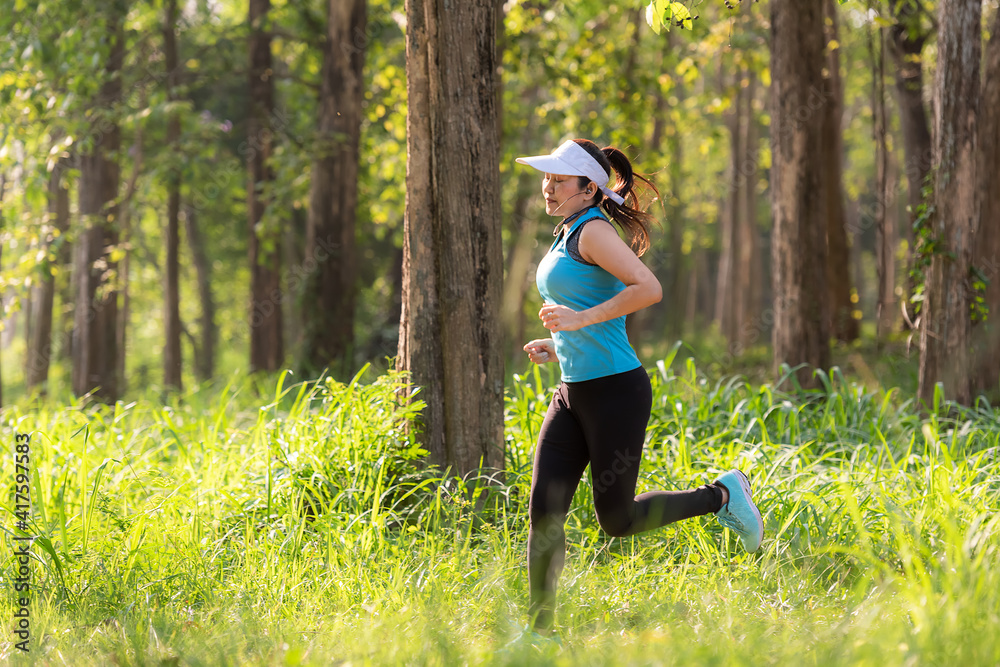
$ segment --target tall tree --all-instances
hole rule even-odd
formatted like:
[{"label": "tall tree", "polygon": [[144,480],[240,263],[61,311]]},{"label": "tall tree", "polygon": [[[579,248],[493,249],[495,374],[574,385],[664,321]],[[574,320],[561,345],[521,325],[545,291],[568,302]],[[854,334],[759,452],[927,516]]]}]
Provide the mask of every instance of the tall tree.
[{"label": "tall tree", "polygon": [[[69,227],[69,191],[65,183],[68,159],[60,157],[55,160],[48,180],[48,215],[43,232],[45,258],[40,268],[41,276],[32,296],[33,302],[32,312],[33,324],[27,352],[26,385],[29,390],[40,388],[45,392],[51,361],[55,279],[53,265],[59,265],[52,253],[52,246],[58,240],[60,249],[65,241],[63,236]],[[53,132],[54,142],[61,138],[61,133]]]},{"label": "tall tree", "polygon": [[[798,0],[773,0],[771,6],[771,55],[772,85],[771,148],[772,152],[771,191],[773,224],[772,241],[772,262],[774,302],[773,352],[776,372],[781,363],[826,368],[829,364],[829,319],[824,305],[827,299],[826,270],[827,261],[825,216],[821,194],[821,163],[828,157],[822,154],[823,106],[829,102],[820,95],[816,100],[815,82],[821,81],[824,62],[823,3],[803,3]],[[798,371],[798,380],[804,386],[813,386],[816,381],[808,367]]]},{"label": "tall tree", "polygon": [[736,302],[739,297],[736,272],[742,195],[745,182],[740,166],[744,157],[742,132],[744,107],[743,101],[746,95],[743,85],[745,70],[741,67],[734,76],[732,111],[727,114],[726,122],[730,135],[730,147],[729,186],[724,212],[720,219],[720,255],[717,276],[714,320],[727,341],[731,343],[737,338],[738,324],[735,319]]},{"label": "tall tree", "polygon": [[938,61],[934,90],[934,162],[936,166],[934,189],[935,212],[930,221],[934,247],[926,280],[920,323],[921,348],[918,396],[929,404],[932,399],[936,383],[942,382],[946,396],[965,404],[969,403],[971,392],[969,357],[970,325],[968,289],[973,240],[980,214],[977,135],[980,93],[981,21],[981,0],[941,0],[939,7]]},{"label": "tall tree", "polygon": [[404,285],[398,363],[421,389],[420,397],[426,402],[421,437],[434,462],[451,466],[454,473],[463,474],[481,467],[502,468],[504,461],[503,416],[503,349],[499,314],[502,280],[497,88],[498,82],[497,12],[501,11],[501,0],[469,0],[446,7],[430,0],[406,0],[406,54],[408,90],[406,208],[404,227]]},{"label": "tall tree", "polygon": [[889,153],[887,135],[887,117],[885,105],[884,79],[885,63],[885,42],[883,29],[877,25],[869,27],[867,37],[872,69],[871,103],[873,140],[875,149],[875,182],[876,204],[873,211],[876,231],[875,258],[877,282],[876,333],[878,339],[891,330],[895,315],[894,282],[894,263],[895,259],[893,213],[890,209],[892,199],[887,196],[889,185]]},{"label": "tall tree", "polygon": [[274,179],[269,162],[272,152],[272,119],[274,111],[274,74],[271,49],[270,0],[249,0],[249,81],[250,111],[248,121],[248,161],[249,179],[247,188],[249,223],[249,259],[251,276],[250,349],[250,372],[279,370],[284,358],[282,322],[282,296],[280,276],[280,231],[265,216],[270,185]]},{"label": "tall tree", "polygon": [[[182,374],[180,304],[179,281],[179,217],[181,201],[181,180],[180,165],[172,159],[167,176],[167,214],[164,304],[165,342],[163,362],[164,366],[164,386],[178,390],[182,390]],[[177,16],[177,0],[166,0],[163,28],[166,94],[168,102],[175,102],[180,75],[178,61],[176,32]],[[169,113],[167,128],[167,151],[176,151],[180,136],[180,118],[176,109]]]},{"label": "tall tree", "polygon": [[211,267],[206,250],[202,230],[193,206],[185,205],[184,210],[185,235],[187,240],[196,274],[196,280],[201,310],[199,322],[200,343],[193,346],[195,353],[195,373],[198,380],[204,382],[212,379],[215,363],[215,351],[218,334],[218,328],[215,319],[215,303],[213,293]]},{"label": "tall tree", "polygon": [[823,80],[823,91],[826,99],[822,109],[822,158],[820,162],[823,208],[825,220],[827,251],[826,277],[829,303],[829,312],[832,334],[838,341],[849,342],[858,338],[858,323],[853,316],[854,307],[851,298],[851,285],[850,258],[844,210],[843,169],[843,86],[840,73],[840,52],[836,0],[823,0],[825,66]]},{"label": "tall tree", "polygon": [[735,334],[739,349],[744,350],[753,343],[756,328],[752,321],[753,314],[759,311],[760,273],[757,224],[758,146],[758,136],[757,121],[754,114],[754,102],[756,87],[756,74],[750,67],[747,71],[747,88],[743,97],[746,105],[741,142],[744,151],[740,166],[741,190],[739,220],[737,232],[736,275]]},{"label": "tall tree", "polygon": [[78,397],[91,392],[102,399],[113,403],[120,396],[117,374],[117,325],[118,319],[117,264],[111,251],[118,245],[118,193],[120,177],[117,153],[120,147],[120,131],[116,116],[117,105],[121,97],[122,85],[120,76],[124,54],[124,3],[117,0],[102,6],[109,37],[102,82],[92,106],[90,133],[91,149],[80,157],[79,212],[85,225],[74,248],[74,277],[77,290],[73,337],[73,391]]},{"label": "tall tree", "polygon": [[979,123],[979,191],[982,198],[980,224],[975,243],[975,264],[982,277],[987,280],[985,303],[988,312],[986,321],[979,326],[975,336],[977,357],[974,367],[977,371],[973,379],[975,391],[997,392],[1000,379],[1000,186],[1000,81],[1000,10],[995,13],[984,62],[984,73]]},{"label": "tall tree", "polygon": [[[889,0],[889,7],[895,21],[889,30],[889,52],[894,63],[896,96],[899,107],[900,126],[903,140],[905,170],[908,186],[908,201],[911,225],[915,221],[923,196],[923,188],[930,174],[932,153],[930,129],[923,94],[923,68],[922,49],[932,33],[924,21],[926,11],[923,4],[917,0]],[[912,306],[908,306],[908,321],[912,322],[915,318]],[[912,265],[915,248],[911,242],[910,264]],[[908,292],[912,294],[914,286],[911,280]]]},{"label": "tall tree", "polygon": [[319,369],[343,363],[353,342],[355,287],[355,216],[358,198],[358,167],[364,86],[363,71],[365,55],[366,0],[327,0],[327,32],[323,47],[322,81],[320,86],[317,154],[313,163],[306,240],[306,263],[316,263],[316,269],[309,272],[305,287],[304,330],[303,355],[307,364]]}]

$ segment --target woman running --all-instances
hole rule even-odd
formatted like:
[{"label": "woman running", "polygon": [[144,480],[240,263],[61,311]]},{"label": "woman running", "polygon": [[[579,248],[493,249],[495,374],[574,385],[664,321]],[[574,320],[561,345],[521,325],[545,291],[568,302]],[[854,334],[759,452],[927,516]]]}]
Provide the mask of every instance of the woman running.
[{"label": "woman running", "polygon": [[[728,471],[710,484],[686,491],[656,491],[634,495],[652,400],[650,379],[627,340],[624,317],[661,300],[661,286],[654,275],[638,258],[650,245],[649,226],[654,217],[642,210],[633,188],[636,177],[656,191],[652,183],[634,173],[626,154],[614,147],[600,148],[589,140],[577,139],[565,142],[550,155],[519,158],[515,160],[544,173],[542,184],[546,214],[562,217],[553,234],[558,237],[538,266],[536,282],[544,303],[538,316],[553,337],[529,341],[523,348],[532,362],[539,364],[558,360],[562,376],[539,433],[530,492],[528,554],[531,623],[535,631],[547,634],[553,627],[557,581],[565,558],[564,521],[584,469],[590,464],[596,514],[603,530],[612,537],[625,537],[692,517],[715,513],[721,523],[735,531],[749,552],[759,548],[763,531],[762,517],[753,502],[748,478],[739,470]],[[610,220],[616,222],[632,239],[632,249],[622,241]],[[612,188],[607,187],[613,169],[616,179]]]}]

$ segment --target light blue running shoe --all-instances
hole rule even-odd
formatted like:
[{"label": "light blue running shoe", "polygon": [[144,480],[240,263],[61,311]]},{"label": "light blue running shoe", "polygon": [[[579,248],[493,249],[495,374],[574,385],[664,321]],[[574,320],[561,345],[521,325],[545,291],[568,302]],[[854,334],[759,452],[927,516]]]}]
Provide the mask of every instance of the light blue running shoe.
[{"label": "light blue running shoe", "polygon": [[749,481],[745,474],[736,468],[725,473],[713,482],[725,487],[730,495],[728,501],[716,514],[720,523],[734,531],[739,537],[748,552],[754,552],[759,548],[763,535],[763,524],[761,514],[752,499]]}]

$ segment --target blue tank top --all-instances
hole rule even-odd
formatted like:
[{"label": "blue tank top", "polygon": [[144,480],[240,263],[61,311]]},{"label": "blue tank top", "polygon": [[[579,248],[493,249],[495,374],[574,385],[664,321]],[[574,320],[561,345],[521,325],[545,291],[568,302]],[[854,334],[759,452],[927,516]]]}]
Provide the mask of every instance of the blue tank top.
[{"label": "blue tank top", "polygon": [[[625,289],[625,285],[605,269],[573,259],[567,250],[566,243],[587,222],[596,218],[608,222],[597,206],[585,210],[554,243],[539,264],[536,273],[536,284],[545,303],[562,305],[577,311],[586,310],[610,299]],[[624,316],[588,326],[576,331],[560,331],[551,333],[564,382],[578,382],[630,371],[642,366],[627,339]]]}]

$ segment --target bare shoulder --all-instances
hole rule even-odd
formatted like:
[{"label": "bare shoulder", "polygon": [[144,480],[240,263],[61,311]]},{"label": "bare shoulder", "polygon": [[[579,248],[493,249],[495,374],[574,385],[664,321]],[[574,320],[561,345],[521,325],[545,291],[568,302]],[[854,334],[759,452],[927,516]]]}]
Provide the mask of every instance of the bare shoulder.
[{"label": "bare shoulder", "polygon": [[612,250],[615,255],[620,254],[623,250],[634,256],[633,252],[621,237],[616,226],[606,218],[600,217],[587,222],[580,231],[578,248],[581,255],[586,261],[600,265],[599,256],[607,256],[607,251]]}]

